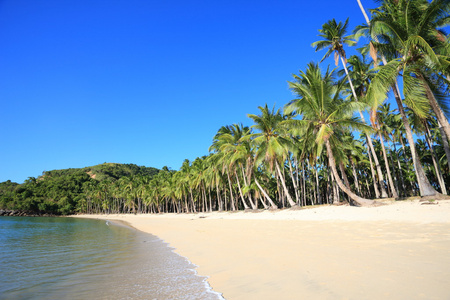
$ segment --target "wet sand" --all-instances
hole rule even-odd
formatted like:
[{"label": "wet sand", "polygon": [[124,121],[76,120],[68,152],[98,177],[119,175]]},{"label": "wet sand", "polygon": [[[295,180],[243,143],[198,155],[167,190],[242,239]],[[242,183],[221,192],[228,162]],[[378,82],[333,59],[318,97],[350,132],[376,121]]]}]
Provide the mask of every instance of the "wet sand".
[{"label": "wet sand", "polygon": [[345,206],[325,206],[294,211],[289,210],[254,212],[142,215],[80,215],[80,217],[125,221],[135,228],[156,235],[174,247],[176,252],[198,266],[198,275],[209,276],[208,282],[215,291],[222,293],[226,299],[450,299],[450,201],[441,201],[437,204],[423,205],[417,201],[404,201],[389,205],[371,208],[361,208]]}]

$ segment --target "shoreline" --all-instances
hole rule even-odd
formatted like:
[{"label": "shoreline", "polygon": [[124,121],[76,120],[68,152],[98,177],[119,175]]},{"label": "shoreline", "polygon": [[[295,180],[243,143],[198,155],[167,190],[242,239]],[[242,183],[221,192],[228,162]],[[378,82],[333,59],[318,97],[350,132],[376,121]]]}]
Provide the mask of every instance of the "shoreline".
[{"label": "shoreline", "polygon": [[388,205],[370,208],[362,208],[346,206],[323,206],[293,211],[289,210],[249,212],[222,212],[187,214],[138,215],[78,215],[73,217],[124,221],[134,228],[155,235],[172,247],[174,252],[184,257],[196,266],[197,275],[208,277],[207,282],[213,291],[222,294],[225,299],[309,299],[441,299],[450,297],[450,202],[444,201],[431,205],[423,205],[418,201],[402,201]]},{"label": "shoreline", "polygon": [[[135,230],[143,234],[149,234],[159,240],[168,247],[168,250],[177,256],[185,260],[190,264],[194,266],[194,268],[189,268],[189,270],[193,271],[196,276],[201,279],[203,284],[206,291],[211,294],[216,295],[219,300],[224,299],[221,293],[215,291],[210,285],[208,281],[208,276],[198,274],[198,266],[190,261],[188,258],[176,252],[176,249],[171,246],[168,242],[153,234],[152,233],[143,231],[135,227],[127,221],[123,220],[106,218],[102,218],[103,215],[93,215],[96,216],[100,216],[96,219],[105,220],[110,222],[117,226],[125,227],[130,229]],[[85,215],[80,215],[80,218],[85,218]]]}]

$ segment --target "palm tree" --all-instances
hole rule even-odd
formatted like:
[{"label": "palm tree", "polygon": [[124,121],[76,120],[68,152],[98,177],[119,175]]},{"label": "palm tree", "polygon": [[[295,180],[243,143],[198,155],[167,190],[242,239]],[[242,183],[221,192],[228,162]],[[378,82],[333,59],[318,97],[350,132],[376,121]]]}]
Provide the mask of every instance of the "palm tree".
[{"label": "palm tree", "polygon": [[[370,80],[374,77],[375,73],[372,68],[370,70],[370,64],[366,62],[365,56],[363,53],[361,58],[355,55],[349,58],[348,63],[350,64],[349,73],[349,78],[355,82],[355,89],[356,93],[360,99],[364,99],[366,95],[367,90],[370,85]],[[398,194],[395,188],[390,169],[385,146],[383,139],[382,134],[378,120],[377,111],[373,108],[370,114],[370,119],[372,127],[376,130],[381,144],[383,157],[384,159],[388,182],[393,198],[398,198]],[[381,170],[377,159],[374,160],[377,165],[377,169]],[[383,191],[384,187],[383,178],[380,183]],[[365,119],[362,117],[363,121]]]},{"label": "palm tree", "polygon": [[209,167],[209,171],[208,169],[210,181],[211,186],[215,188],[216,192],[216,199],[219,211],[226,209],[226,205],[223,204],[221,192],[223,190],[222,186],[224,183],[223,176],[220,165],[221,163],[221,159],[222,153],[211,153],[207,159]]},{"label": "palm tree", "polygon": [[[328,49],[321,62],[328,57],[334,52],[336,67],[338,64],[339,57],[340,58],[350,86],[355,101],[359,101],[357,94],[347,68],[347,62],[344,45],[352,46],[356,45],[356,41],[352,40],[352,36],[344,36],[346,33],[348,25],[348,18],[343,25],[342,22],[337,23],[334,18],[325,23],[319,31],[321,33],[318,35],[324,39],[317,41],[311,44],[315,49],[317,51],[327,48]],[[368,144],[374,159],[376,167],[381,190],[381,197],[386,199],[387,195],[384,185],[384,177],[379,162],[378,158],[374,149],[372,140],[369,134],[368,136],[367,134]],[[359,111],[361,119],[365,123],[364,117],[361,111]]]},{"label": "palm tree", "polygon": [[189,191],[189,196],[188,196],[192,211],[195,213],[197,212],[196,207],[194,202],[193,187],[194,186],[193,181],[193,174],[190,161],[186,158],[183,162],[179,172],[180,172],[185,176],[182,176],[183,180],[181,181],[186,184],[187,188]]},{"label": "palm tree", "polygon": [[[411,122],[413,131],[414,130],[417,135],[424,135],[425,141],[418,139],[418,148],[424,149],[422,151],[418,150],[419,153],[424,153],[419,156],[422,158],[422,162],[425,162],[425,157],[430,157],[434,167],[435,171],[435,175],[441,189],[441,193],[445,195],[447,194],[446,187],[443,178],[441,170],[437,160],[436,155],[434,150],[430,127],[434,123],[438,122],[433,118],[424,119],[415,114],[410,110],[408,110],[407,113]],[[426,150],[425,142],[429,150]],[[427,154],[426,152],[431,152]]]},{"label": "palm tree", "polygon": [[347,129],[357,129],[370,130],[370,128],[353,117],[353,113],[359,109],[363,108],[362,104],[357,102],[344,102],[340,97],[340,93],[342,89],[342,85],[336,85],[334,81],[334,76],[332,71],[327,70],[323,76],[318,64],[309,63],[306,72],[302,72],[296,78],[297,82],[289,82],[290,88],[300,97],[292,101],[285,107],[285,113],[289,113],[294,112],[303,118],[300,120],[288,120],[284,122],[291,127],[296,127],[297,133],[316,145],[316,155],[321,154],[324,144],[333,175],[340,189],[346,193],[350,198],[360,205],[373,205],[374,201],[360,197],[353,193],[342,181],[337,171],[336,166],[335,152],[339,147],[340,143],[339,136]]},{"label": "palm tree", "polygon": [[403,93],[405,97],[404,103],[422,118],[429,109],[430,99],[429,86],[425,83],[423,70],[426,66],[439,67],[442,63],[442,59],[436,55],[433,49],[433,43],[437,43],[440,36],[432,25],[428,24],[431,14],[436,17],[445,12],[438,7],[448,7],[448,1],[434,1],[430,4],[426,1],[389,1],[383,1],[382,6],[374,11],[374,16],[370,23],[370,33],[373,39],[382,42],[373,42],[375,48],[385,56],[391,58],[390,62],[386,61],[374,78],[368,92],[368,97],[376,101],[384,100],[388,91],[393,88],[396,101],[405,129],[408,142],[410,146],[421,196],[437,195],[438,193],[428,181],[415,148],[412,131],[404,110],[397,83],[397,79],[400,75],[403,79]]},{"label": "palm tree", "polygon": [[[234,140],[233,130],[232,126],[222,126],[219,130],[215,136],[213,140],[213,144],[210,146],[209,151],[214,151],[221,154],[218,161],[222,167],[222,172],[226,173],[228,181],[229,188],[231,200],[231,208],[233,211],[236,210],[233,191],[232,182],[230,174],[229,165],[230,153],[222,150],[225,149],[226,151],[229,144],[233,144]],[[235,140],[237,141],[239,138]]]},{"label": "palm tree", "polygon": [[[240,158],[241,152],[239,151],[246,150],[241,147],[242,143],[241,138],[249,134],[251,129],[241,124],[234,124],[226,127],[228,130],[217,137],[218,143],[220,143],[219,150],[224,154],[223,158],[224,164],[226,171],[231,173],[235,178],[241,198],[241,201],[245,209],[249,209],[249,207],[245,201],[236,167],[238,167],[242,164],[239,162]],[[253,204],[251,208],[255,208]]]},{"label": "palm tree", "polygon": [[363,6],[360,0],[357,0],[358,4],[365,19],[368,25],[370,22],[368,15],[367,15]]},{"label": "palm tree", "polygon": [[242,124],[238,125],[234,124],[233,126],[239,128],[234,135],[235,135],[235,140],[238,136],[240,138],[232,144],[225,147],[223,145],[222,150],[227,149],[231,153],[230,160],[230,166],[234,171],[240,191],[242,192],[240,186],[239,181],[239,177],[238,173],[241,172],[244,185],[243,190],[245,195],[248,196],[248,199],[253,209],[257,209],[257,202],[255,203],[252,198],[250,191],[250,187],[252,178],[253,170],[253,162],[254,152],[251,146],[250,140],[251,130],[249,127],[243,127]]},{"label": "palm tree", "polygon": [[258,132],[250,135],[257,148],[255,159],[255,166],[258,166],[260,163],[265,162],[270,172],[275,172],[282,185],[284,192],[291,207],[296,206],[287,188],[285,178],[280,167],[280,162],[284,167],[284,162],[288,155],[288,151],[293,148],[293,144],[286,134],[285,129],[281,126],[281,122],[284,121],[284,117],[278,109],[276,112],[274,107],[271,111],[266,104],[264,107],[258,107],[261,112],[261,115],[248,114],[248,117],[252,119],[256,125],[251,126],[259,131]]}]

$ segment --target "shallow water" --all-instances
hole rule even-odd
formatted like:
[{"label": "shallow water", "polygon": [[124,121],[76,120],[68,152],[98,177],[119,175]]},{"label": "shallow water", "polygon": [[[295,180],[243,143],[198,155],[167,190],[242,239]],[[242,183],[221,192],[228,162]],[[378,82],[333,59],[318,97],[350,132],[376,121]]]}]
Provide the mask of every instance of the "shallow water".
[{"label": "shallow water", "polygon": [[170,248],[157,237],[123,226],[99,220],[64,218],[0,217],[0,299],[221,299],[220,295],[211,291],[205,282],[205,278],[197,276],[193,265],[184,258],[172,252]]}]

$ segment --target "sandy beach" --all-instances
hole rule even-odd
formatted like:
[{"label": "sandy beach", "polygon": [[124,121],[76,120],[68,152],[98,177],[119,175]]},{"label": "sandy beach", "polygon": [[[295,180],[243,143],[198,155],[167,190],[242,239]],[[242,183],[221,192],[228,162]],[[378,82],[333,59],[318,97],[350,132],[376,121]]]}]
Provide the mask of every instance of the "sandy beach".
[{"label": "sandy beach", "polygon": [[223,212],[188,214],[137,215],[80,215],[76,217],[125,221],[137,229],[157,236],[173,247],[175,252],[185,257],[198,266],[198,274],[209,277],[208,282],[215,291],[222,293],[225,299],[450,299],[450,201],[442,201],[438,203],[424,204],[417,201],[402,201],[388,205],[370,208],[362,208],[346,206],[323,206],[309,209],[252,212]]}]

